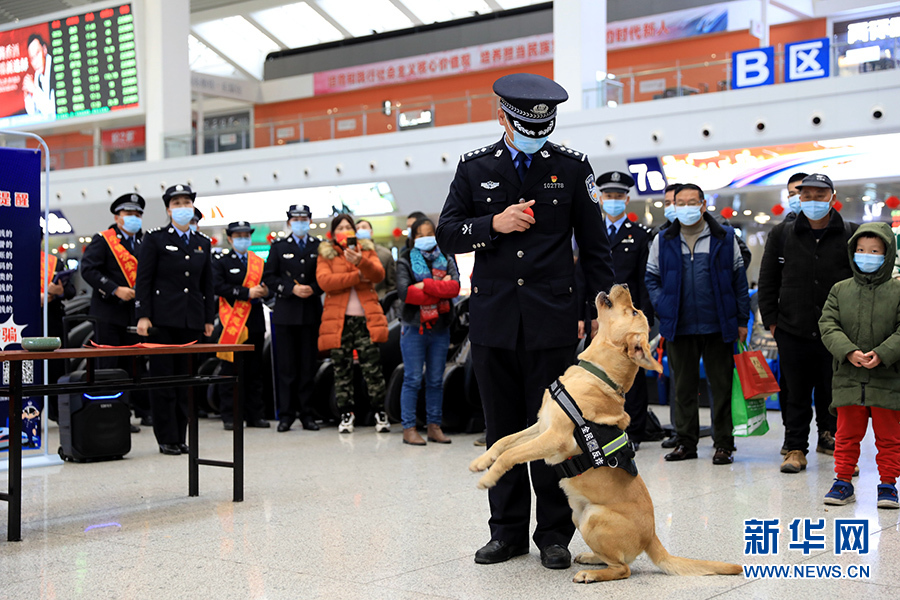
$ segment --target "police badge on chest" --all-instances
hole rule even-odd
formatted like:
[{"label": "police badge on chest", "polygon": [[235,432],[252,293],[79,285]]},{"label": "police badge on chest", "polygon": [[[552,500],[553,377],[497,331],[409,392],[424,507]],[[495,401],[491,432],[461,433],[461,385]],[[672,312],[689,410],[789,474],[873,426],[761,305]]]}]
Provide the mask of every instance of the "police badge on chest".
[{"label": "police badge on chest", "polygon": [[550,176],[551,181],[544,183],[544,189],[559,189],[564,188],[564,183],[558,181],[558,178],[555,174]]}]

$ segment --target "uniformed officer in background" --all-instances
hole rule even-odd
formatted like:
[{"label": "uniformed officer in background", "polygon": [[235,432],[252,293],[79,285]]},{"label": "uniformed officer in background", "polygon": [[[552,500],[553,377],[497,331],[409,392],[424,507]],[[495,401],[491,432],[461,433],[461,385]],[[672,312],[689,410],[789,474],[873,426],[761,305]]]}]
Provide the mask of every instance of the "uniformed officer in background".
[{"label": "uniformed officer in background", "polygon": [[[634,179],[624,172],[613,171],[601,174],[597,180],[597,187],[601,195],[601,206],[605,216],[604,223],[611,246],[616,283],[628,285],[634,307],[641,309],[652,327],[654,319],[653,308],[644,281],[649,248],[653,235],[651,230],[638,222],[631,222],[627,217],[627,208],[630,202],[629,190],[634,186]],[[644,440],[647,425],[648,395],[646,371],[640,368],[633,385],[625,396],[625,410],[632,419],[626,432],[636,447]]]},{"label": "uniformed officer in background", "polygon": [[320,239],[309,234],[311,211],[307,205],[292,205],[286,214],[290,234],[272,244],[265,266],[263,281],[277,298],[272,319],[275,337],[273,347],[278,373],[277,381],[279,418],[278,432],[287,432],[298,415],[304,430],[319,430],[313,414],[312,400],[318,353],[318,331],[322,313],[321,290],[316,281],[316,266]]},{"label": "uniformed officer in background", "polygon": [[[216,254],[212,263],[214,289],[219,298],[219,316],[223,331],[218,343],[245,343],[254,345],[254,351],[245,353],[244,360],[245,393],[244,418],[249,427],[269,428],[270,424],[264,417],[264,409],[262,393],[264,388],[263,349],[266,329],[263,302],[270,292],[262,280],[264,265],[263,259],[250,250],[251,236],[255,229],[246,221],[231,222],[226,229],[227,240],[232,247]],[[228,383],[220,386],[220,411],[225,431],[233,429],[233,403],[234,383]],[[224,357],[221,373],[225,375],[234,375],[233,352]],[[242,330],[246,330],[247,339],[241,342]]]},{"label": "uniformed officer in background", "polygon": [[203,216],[201,212],[198,208],[194,207],[193,212],[194,210],[193,217],[190,222],[189,225],[191,232],[196,233],[199,231],[199,221],[202,220]]},{"label": "uniformed officer in background", "polygon": [[[570,240],[574,229],[591,298],[612,285],[614,279],[609,248],[602,217],[594,202],[597,192],[590,163],[582,152],[546,141],[555,128],[556,106],[568,98],[566,91],[554,81],[534,74],[511,74],[496,80],[493,90],[500,98],[498,120],[505,133],[500,140],[462,155],[436,230],[439,246],[450,255],[475,251],[470,308],[470,336],[476,376],[484,407],[488,445],[535,423],[544,390],[572,364],[578,334],[573,250]],[[498,563],[529,551],[530,498],[528,465],[517,465],[489,491],[491,541],[476,553],[475,562],[482,564]],[[537,526],[533,538],[540,550],[542,564],[548,568],[567,568],[572,561],[567,546],[575,530],[570,509],[555,472],[541,460],[530,464],[532,483],[537,499]]]},{"label": "uniformed officer in background", "polygon": [[[168,188],[162,197],[172,222],[167,226],[149,231],[144,237],[139,255],[135,296],[135,314],[138,319],[137,330],[139,335],[148,336],[153,327],[153,342],[163,344],[186,344],[212,335],[215,316],[215,298],[213,289],[210,239],[201,233],[191,232],[189,225],[194,215],[193,201],[197,195],[188,185],[180,184]],[[187,393],[184,388],[151,390],[151,404],[154,432],[162,454],[176,455],[189,452],[185,442],[188,417]],[[168,376],[187,373],[187,357],[183,355],[152,355],[149,361],[150,376]]]},{"label": "uniformed officer in background", "polygon": [[[128,328],[136,325],[134,304],[137,269],[137,257],[143,237],[142,218],[146,203],[143,197],[135,193],[128,193],[117,198],[109,207],[115,221],[108,229],[95,234],[83,254],[81,262],[82,279],[92,287],[90,315],[96,319],[94,339],[99,344],[117,346],[133,345],[141,342],[137,334],[128,332]],[[147,391],[135,390],[129,393],[129,400],[136,417],[140,417],[142,425],[153,425]],[[100,368],[121,368],[132,376],[134,362],[130,356],[99,359]],[[141,360],[136,363],[141,369],[146,362]],[[132,425],[132,432],[139,429]]]}]

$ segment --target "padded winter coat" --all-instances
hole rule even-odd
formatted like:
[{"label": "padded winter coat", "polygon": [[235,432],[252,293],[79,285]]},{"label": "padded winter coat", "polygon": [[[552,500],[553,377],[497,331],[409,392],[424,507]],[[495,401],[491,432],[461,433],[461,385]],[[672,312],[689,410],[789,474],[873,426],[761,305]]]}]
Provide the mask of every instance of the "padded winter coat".
[{"label": "padded winter coat", "polygon": [[[322,242],[319,246],[316,275],[318,284],[325,293],[324,308],[319,332],[318,347],[320,351],[330,350],[341,346],[341,338],[351,287],[355,289],[365,313],[368,332],[373,343],[382,343],[388,340],[387,321],[373,286],[385,277],[384,269],[370,240],[359,240],[363,255],[358,267],[351,264],[344,256],[343,248],[329,241]],[[366,277],[370,281],[364,283],[360,279],[361,275]]]}]

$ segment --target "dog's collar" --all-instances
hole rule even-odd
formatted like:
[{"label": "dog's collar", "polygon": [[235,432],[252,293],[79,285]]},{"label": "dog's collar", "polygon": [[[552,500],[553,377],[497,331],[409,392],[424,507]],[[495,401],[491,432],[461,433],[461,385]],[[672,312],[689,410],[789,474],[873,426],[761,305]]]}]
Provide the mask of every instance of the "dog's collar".
[{"label": "dog's collar", "polygon": [[620,395],[624,397],[624,393],[620,386],[609,377],[607,373],[598,366],[586,360],[580,360],[578,366],[584,369],[608,385]]}]

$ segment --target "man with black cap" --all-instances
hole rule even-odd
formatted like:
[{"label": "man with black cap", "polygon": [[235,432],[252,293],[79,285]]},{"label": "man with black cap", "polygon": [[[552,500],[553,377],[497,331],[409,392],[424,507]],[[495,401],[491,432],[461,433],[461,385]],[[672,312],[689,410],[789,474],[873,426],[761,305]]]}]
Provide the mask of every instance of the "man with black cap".
[{"label": "man with black cap", "polygon": [[[168,188],[162,197],[171,220],[170,225],[147,232],[141,244],[135,290],[135,311],[138,335],[145,337],[153,333],[152,342],[164,344],[185,344],[212,335],[215,307],[209,238],[202,234],[190,232],[189,224],[194,215],[193,201],[197,195],[188,185],[180,184]],[[185,443],[188,416],[186,391],[182,388],[151,390],[151,403],[154,431],[161,453],[171,455],[187,453],[189,449]],[[187,361],[185,355],[154,355],[149,359],[150,376],[168,376],[186,373]]]},{"label": "man with black cap", "polygon": [[[609,246],[602,217],[594,202],[599,198],[590,164],[582,152],[547,141],[556,124],[556,106],[568,98],[566,91],[554,81],[534,74],[510,74],[497,80],[493,88],[501,100],[497,115],[505,134],[500,140],[462,155],[436,230],[440,248],[448,254],[475,252],[470,309],[470,333],[476,376],[484,407],[488,445],[535,423],[544,391],[572,362],[578,334],[578,308],[571,237],[574,230],[590,298],[609,288],[614,280]],[[476,563],[495,564],[529,552],[530,497],[528,464],[512,468],[489,492],[491,541],[475,554]],[[541,553],[542,564],[548,568],[567,568],[572,561],[567,546],[575,530],[570,509],[555,472],[542,461],[530,463],[531,483],[537,498],[537,525],[533,538]]]},{"label": "man with black cap", "polygon": [[[602,174],[597,180],[597,188],[600,193],[602,210],[606,214],[604,223],[610,243],[616,282],[628,285],[634,307],[641,309],[652,327],[654,319],[653,307],[644,282],[649,248],[653,235],[650,229],[627,218],[626,213],[630,200],[629,191],[634,185],[633,177],[623,172],[613,171]],[[626,433],[636,446],[644,440],[647,423],[648,395],[645,369],[639,369],[633,385],[626,394],[625,409],[632,419]]]},{"label": "man with black cap", "polygon": [[[212,264],[214,290],[218,296],[219,316],[223,330],[218,343],[225,344],[245,343],[254,345],[254,352],[245,354],[246,402],[244,408],[244,417],[249,427],[269,428],[271,424],[264,419],[263,392],[263,363],[262,356],[265,334],[263,300],[270,294],[263,280],[264,260],[249,249],[254,230],[247,221],[231,222],[226,229],[227,239],[233,250],[226,250],[216,254]],[[223,384],[220,389],[220,410],[225,430],[233,430],[233,384]],[[234,374],[233,353],[218,353],[223,362],[222,375]]]},{"label": "man with black cap", "polygon": [[[90,314],[96,319],[94,340],[100,344],[116,346],[133,345],[141,341],[137,335],[127,331],[136,324],[134,300],[137,271],[137,257],[142,241],[142,217],[145,206],[145,199],[137,193],[128,193],[118,197],[109,207],[115,222],[106,230],[95,234],[83,254],[81,265],[82,278],[92,287]],[[136,390],[129,393],[129,399],[136,416],[140,418],[143,425],[152,425],[148,395],[145,391]],[[120,368],[133,375],[133,363],[130,357],[100,359],[99,368]],[[132,426],[132,432],[140,431],[136,426]]]},{"label": "man with black cap", "polygon": [[191,232],[196,233],[199,231],[199,221],[202,220],[203,216],[201,212],[198,208],[194,207],[194,213],[189,225]]},{"label": "man with black cap", "polygon": [[759,309],[763,325],[771,331],[778,345],[780,362],[790,393],[783,405],[785,427],[784,456],[780,469],[784,473],[798,473],[806,468],[810,429],[814,402],[818,435],[817,452],[833,456],[836,419],[827,409],[831,403],[832,357],[821,341],[818,321],[833,284],[853,276],[847,249],[848,241],[858,227],[856,223],[845,222],[834,207],[836,196],[831,178],[823,174],[810,174],[799,183],[800,212],[795,219],[773,229],[767,240],[759,275]]},{"label": "man with black cap", "polygon": [[321,289],[316,282],[316,268],[320,239],[309,234],[312,213],[307,205],[292,205],[287,212],[287,223],[291,233],[272,244],[265,266],[263,278],[267,286],[277,297],[272,321],[274,328],[274,354],[276,358],[279,419],[277,431],[287,432],[298,415],[304,430],[319,430],[312,409],[312,396],[318,356],[318,330],[322,314]]}]

